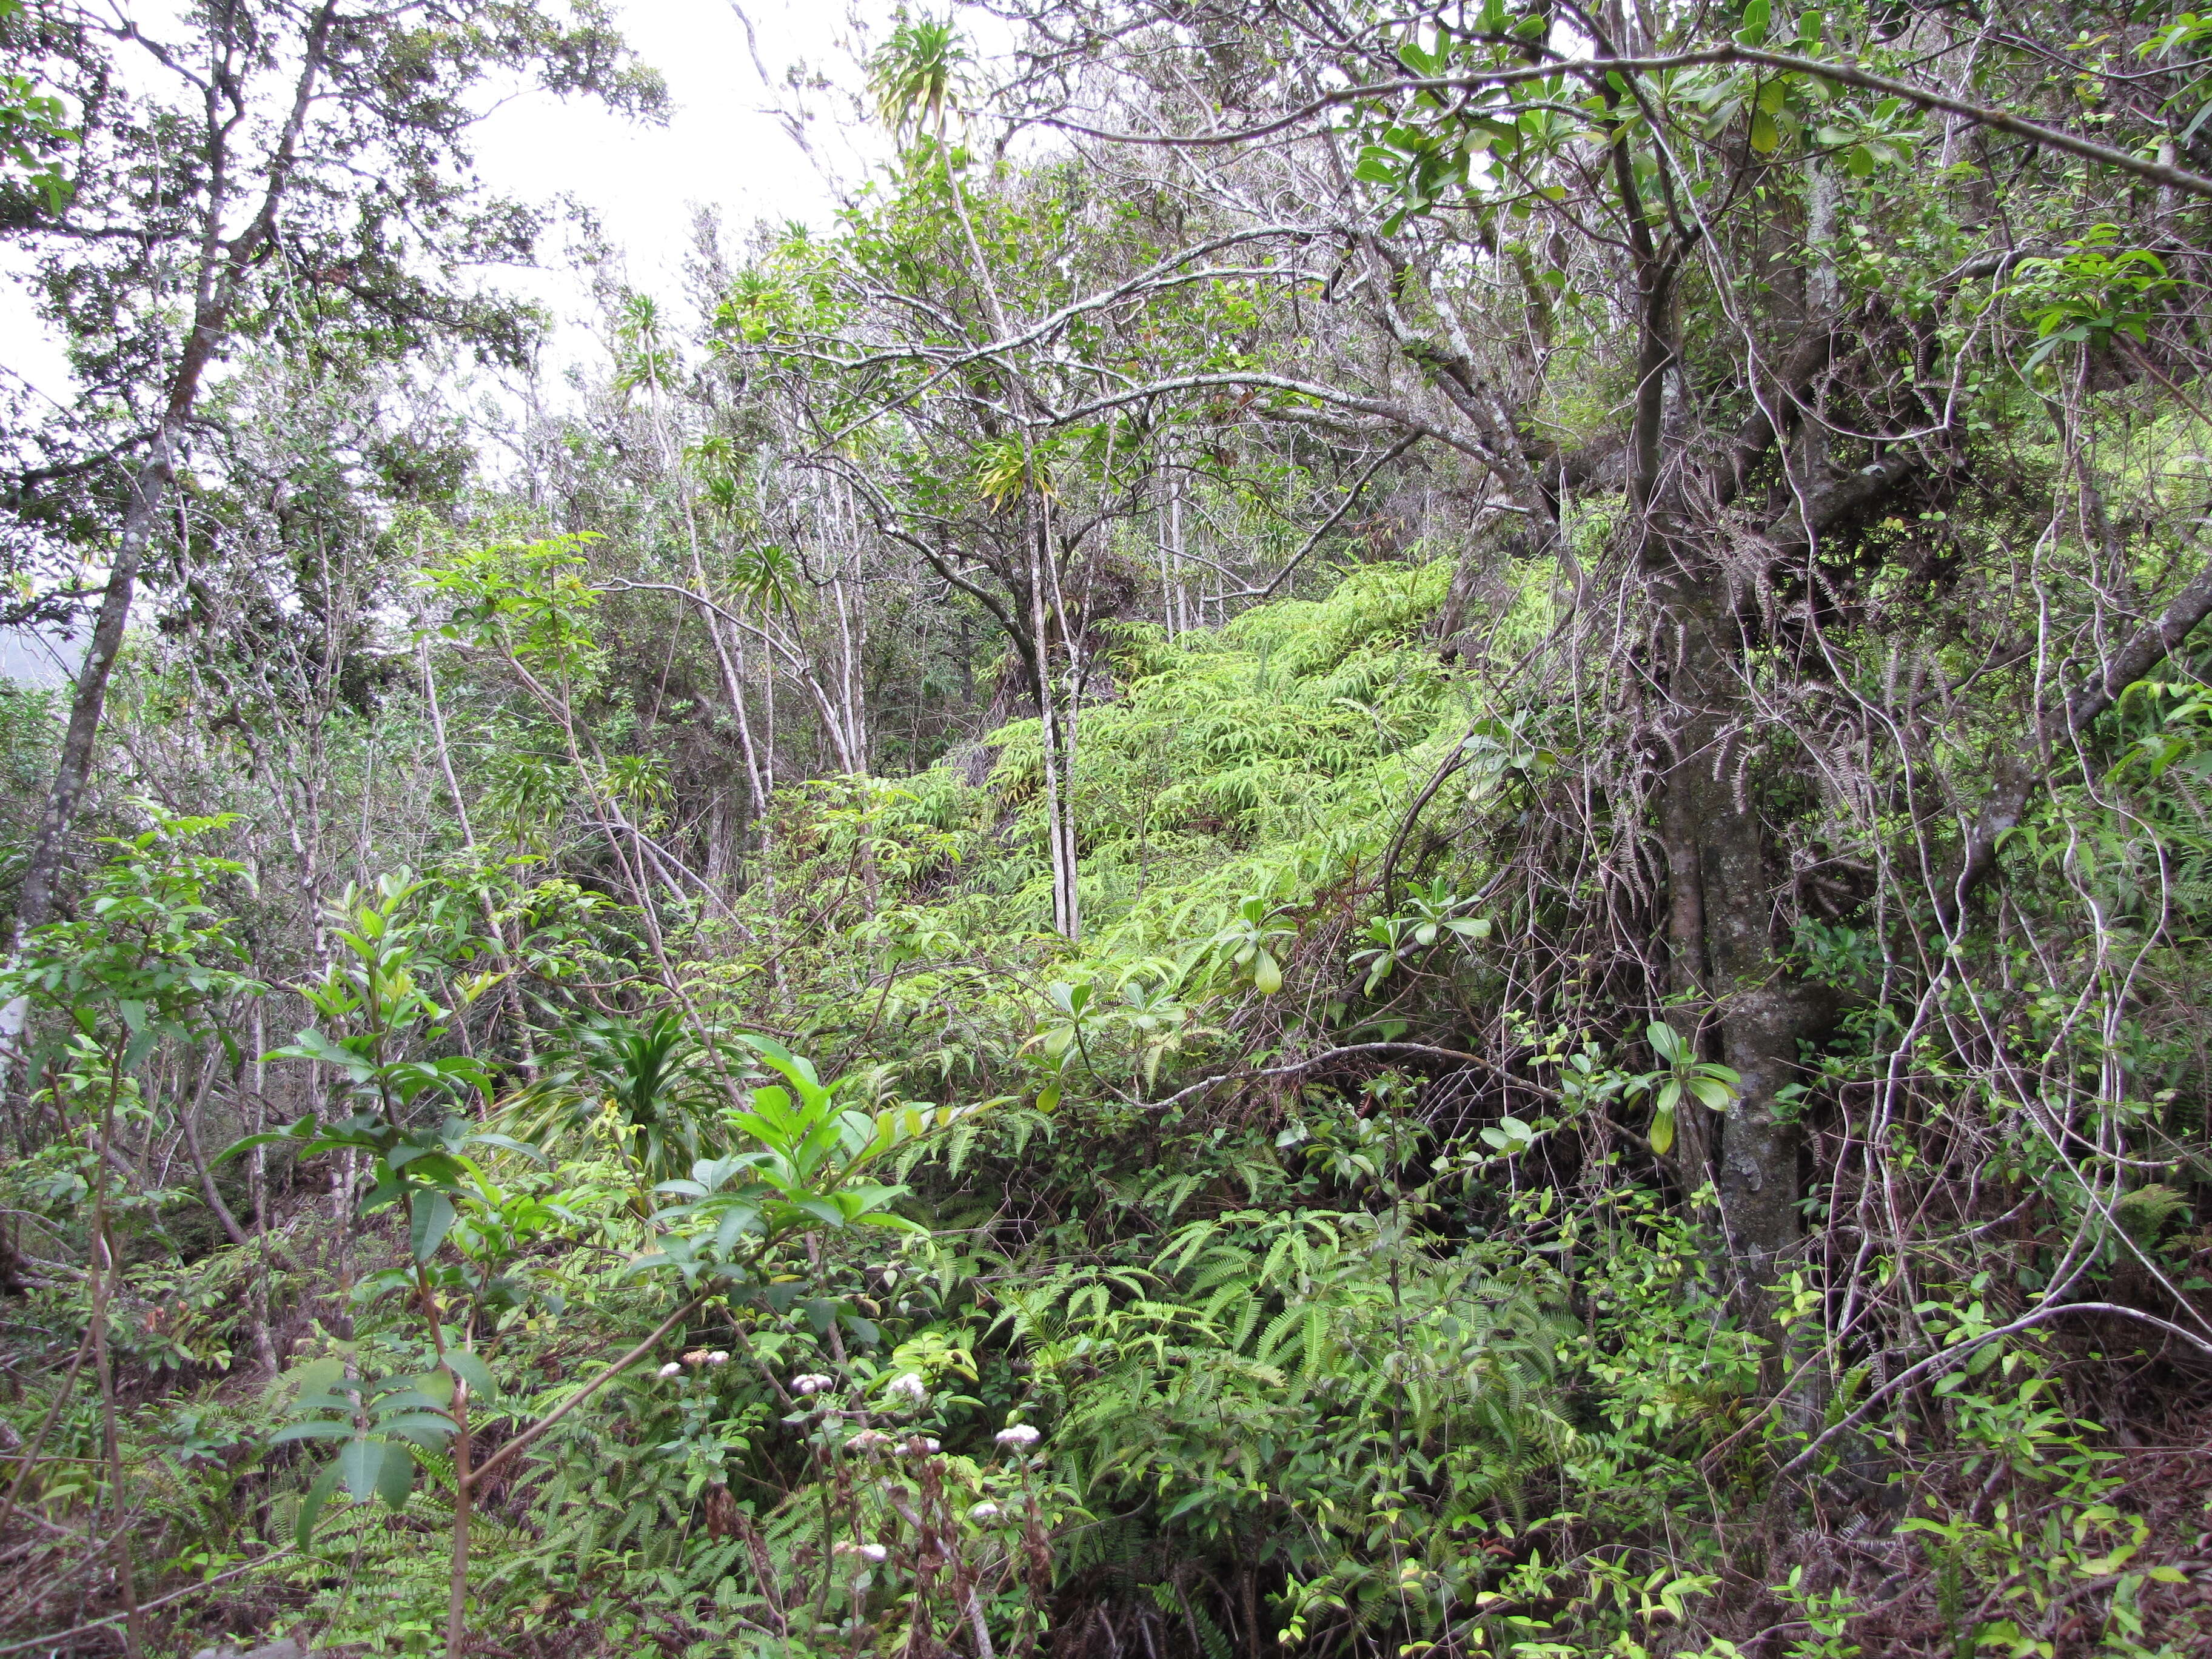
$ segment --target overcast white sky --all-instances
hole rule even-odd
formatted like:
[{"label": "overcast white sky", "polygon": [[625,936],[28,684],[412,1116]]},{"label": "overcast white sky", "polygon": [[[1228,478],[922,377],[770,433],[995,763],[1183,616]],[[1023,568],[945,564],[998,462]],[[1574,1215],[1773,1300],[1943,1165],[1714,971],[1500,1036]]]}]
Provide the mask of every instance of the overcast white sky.
[{"label": "overcast white sky", "polygon": [[[594,107],[534,94],[501,107],[480,131],[480,173],[491,189],[530,200],[570,193],[599,215],[609,241],[625,256],[630,285],[677,301],[695,207],[714,206],[738,235],[760,218],[825,224],[837,203],[833,180],[849,189],[872,160],[873,132],[854,130],[849,98],[860,78],[855,64],[889,29],[893,0],[741,0],[757,56],[731,0],[624,0],[617,14],[635,50],[667,79],[673,110],[665,127],[641,127]],[[532,291],[574,313],[582,309],[581,289],[557,279]],[[792,70],[828,77],[844,90],[794,93],[787,83]],[[805,149],[793,136],[782,112],[805,109]],[[587,348],[586,343],[564,335],[554,356]]]}]

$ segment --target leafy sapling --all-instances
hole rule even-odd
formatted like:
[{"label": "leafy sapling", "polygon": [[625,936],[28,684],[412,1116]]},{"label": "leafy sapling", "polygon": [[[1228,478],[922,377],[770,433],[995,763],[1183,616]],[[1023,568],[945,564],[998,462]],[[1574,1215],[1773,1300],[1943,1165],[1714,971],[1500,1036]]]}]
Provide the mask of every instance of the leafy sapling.
[{"label": "leafy sapling", "polygon": [[1631,1080],[1623,1092],[1629,1100],[1652,1099],[1654,1115],[1648,1139],[1654,1152],[1662,1156],[1670,1151],[1675,1138],[1677,1113],[1686,1099],[1716,1111],[1724,1111],[1741,1093],[1741,1075],[1725,1065],[1698,1060],[1688,1040],[1663,1021],[1652,1021],[1647,1027],[1647,1037],[1662,1066]]}]

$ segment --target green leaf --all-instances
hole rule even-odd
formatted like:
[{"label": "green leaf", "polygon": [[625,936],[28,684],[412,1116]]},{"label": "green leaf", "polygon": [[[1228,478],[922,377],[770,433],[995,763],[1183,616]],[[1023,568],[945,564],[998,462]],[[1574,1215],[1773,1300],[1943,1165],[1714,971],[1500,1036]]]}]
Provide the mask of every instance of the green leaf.
[{"label": "green leaf", "polygon": [[1256,951],[1253,969],[1253,984],[1262,995],[1271,995],[1279,991],[1284,981],[1281,969],[1271,953],[1263,949]]},{"label": "green leaf", "polygon": [[416,1262],[427,1263],[434,1254],[458,1218],[453,1203],[444,1194],[416,1188],[410,1194],[410,1247]]},{"label": "green leaf", "polygon": [[404,1411],[398,1416],[378,1420],[377,1433],[393,1433],[422,1447],[429,1447],[432,1452],[453,1437],[453,1420],[434,1411]]},{"label": "green leaf", "polygon": [[853,1218],[851,1224],[900,1231],[923,1237],[931,1237],[931,1230],[927,1226],[910,1218],[889,1212],[871,1212]]},{"label": "green leaf", "polygon": [[339,1465],[334,1462],[322,1474],[302,1498],[295,1521],[295,1543],[303,1552],[309,1548],[317,1521],[334,1492],[340,1476]]},{"label": "green leaf", "polygon": [[714,1242],[717,1250],[727,1253],[744,1234],[759,1231],[761,1217],[757,1206],[735,1204],[723,1213],[715,1231]]},{"label": "green leaf", "polygon": [[1663,1156],[1670,1151],[1674,1140],[1674,1114],[1671,1109],[1662,1109],[1655,1115],[1649,1141],[1654,1152]]},{"label": "green leaf", "polygon": [[291,1383],[299,1395],[332,1389],[345,1379],[345,1360],[338,1356],[326,1356],[306,1362],[287,1372],[284,1380]]},{"label": "green leaf", "polygon": [[1710,1076],[1700,1076],[1691,1079],[1688,1086],[1691,1093],[1704,1105],[1715,1111],[1725,1110],[1735,1097],[1735,1091],[1725,1084]]},{"label": "green leaf", "polygon": [[388,1509],[396,1512],[404,1508],[410,1492],[416,1473],[416,1463],[411,1447],[387,1441],[382,1447],[385,1455],[378,1473],[375,1492]]},{"label": "green leaf", "polygon": [[541,1165],[546,1164],[549,1160],[543,1149],[512,1137],[495,1133],[478,1133],[469,1137],[467,1144],[489,1145],[520,1154]]},{"label": "green leaf", "polygon": [[370,1065],[362,1057],[338,1045],[319,1029],[311,1028],[300,1031],[294,1044],[270,1052],[264,1059],[303,1059],[336,1065],[350,1072],[366,1075]]},{"label": "green leaf", "polygon": [[218,1167],[235,1157],[257,1147],[289,1140],[307,1139],[315,1133],[316,1124],[312,1114],[302,1117],[284,1129],[254,1133],[240,1139],[226,1146],[213,1160],[213,1166]]},{"label": "green leaf", "polygon": [[1749,0],[1743,11],[1741,27],[1735,38],[1743,44],[1756,46],[1764,43],[1771,21],[1771,0]]},{"label": "green leaf", "polygon": [[1162,1518],[1165,1521],[1172,1521],[1208,1502],[1213,1495],[1209,1489],[1201,1488],[1185,1496]]},{"label": "green leaf", "polygon": [[295,1423],[281,1429],[270,1437],[269,1444],[272,1446],[307,1440],[350,1439],[356,1431],[350,1423],[325,1419]]},{"label": "green leaf", "polygon": [[486,1363],[478,1356],[465,1349],[453,1347],[447,1350],[442,1362],[446,1369],[467,1386],[472,1399],[486,1401],[495,1398],[499,1391],[496,1378]]},{"label": "green leaf", "polygon": [[165,1033],[160,1026],[150,1026],[137,1033],[126,1049],[122,1062],[122,1070],[126,1074],[135,1074],[140,1066],[159,1043]]},{"label": "green leaf", "polygon": [[334,1465],[350,1497],[356,1502],[366,1501],[378,1491],[382,1474],[384,1461],[390,1449],[385,1442],[356,1438],[341,1450]]}]

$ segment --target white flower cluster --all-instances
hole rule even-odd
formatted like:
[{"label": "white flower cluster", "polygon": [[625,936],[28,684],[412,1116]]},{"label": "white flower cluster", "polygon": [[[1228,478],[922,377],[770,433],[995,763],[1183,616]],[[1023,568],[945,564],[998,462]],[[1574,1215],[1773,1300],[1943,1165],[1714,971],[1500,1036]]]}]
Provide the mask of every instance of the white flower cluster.
[{"label": "white flower cluster", "polygon": [[672,1378],[681,1375],[684,1366],[720,1366],[727,1364],[730,1358],[728,1352],[698,1349],[686,1352],[679,1361],[671,1361],[661,1366],[657,1374],[662,1379]]},{"label": "white flower cluster", "polygon": [[854,1453],[874,1454],[891,1444],[891,1437],[879,1431],[868,1429],[853,1436],[844,1443],[845,1449]]},{"label": "white flower cluster", "polygon": [[828,1375],[815,1373],[805,1373],[793,1377],[790,1387],[793,1393],[802,1397],[810,1396],[827,1390],[834,1387],[834,1378]]},{"label": "white flower cluster", "polygon": [[933,1437],[913,1437],[901,1443],[896,1449],[896,1455],[903,1456],[938,1453],[941,1449],[939,1441]]},{"label": "white flower cluster", "polygon": [[968,1515],[970,1519],[981,1522],[991,1521],[1000,1516],[1002,1512],[1000,1506],[994,1503],[985,1501],[975,1504],[969,1509]]},{"label": "white flower cluster", "polygon": [[1018,1424],[1000,1431],[994,1437],[999,1444],[1017,1449],[1024,1449],[1035,1444],[1041,1437],[1039,1431],[1032,1425]]},{"label": "white flower cluster", "polygon": [[898,1376],[887,1385],[885,1391],[888,1395],[904,1398],[918,1408],[927,1401],[927,1391],[923,1381],[917,1373],[908,1372]]},{"label": "white flower cluster", "polygon": [[856,1555],[869,1564],[880,1564],[888,1558],[889,1551],[885,1546],[875,1543],[854,1544],[848,1541],[840,1541],[834,1547],[836,1553]]}]

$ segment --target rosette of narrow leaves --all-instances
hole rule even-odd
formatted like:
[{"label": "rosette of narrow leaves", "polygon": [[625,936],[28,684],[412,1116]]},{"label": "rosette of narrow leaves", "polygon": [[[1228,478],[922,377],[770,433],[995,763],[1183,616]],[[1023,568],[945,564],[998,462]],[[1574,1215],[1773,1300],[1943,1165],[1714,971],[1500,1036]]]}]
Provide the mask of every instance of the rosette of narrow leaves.
[{"label": "rosette of narrow leaves", "polygon": [[1662,1155],[1670,1151],[1674,1140],[1677,1111],[1686,1098],[1716,1111],[1723,1111],[1741,1092],[1741,1074],[1725,1065],[1698,1060],[1687,1040],[1664,1022],[1654,1021],[1647,1028],[1647,1037],[1662,1066],[1631,1080],[1624,1092],[1630,1101],[1650,1097],[1653,1100],[1653,1119],[1648,1139],[1654,1152]]},{"label": "rosette of narrow leaves", "polygon": [[1471,943],[1489,938],[1492,926],[1487,919],[1463,915],[1479,898],[1451,895],[1444,880],[1439,877],[1426,890],[1413,894],[1407,914],[1372,919],[1366,930],[1367,946],[1352,955],[1351,965],[1356,969],[1365,963],[1368,970],[1362,994],[1371,997],[1395,970],[1447,938]]},{"label": "rosette of narrow leaves", "polygon": [[1278,955],[1280,941],[1295,938],[1295,930],[1282,921],[1283,909],[1269,908],[1264,897],[1251,895],[1242,901],[1231,921],[1217,933],[1211,942],[1213,947],[1226,951],[1232,966],[1249,973],[1253,988],[1263,995],[1271,995],[1280,990],[1285,978]]},{"label": "rosette of narrow leaves", "polygon": [[611,1110],[623,1153],[649,1182],[679,1178],[699,1162],[723,1150],[726,1136],[717,1119],[722,1097],[703,1047],[687,1030],[678,1010],[665,1009],[637,1021],[594,1017],[578,1024],[571,1048],[541,1082],[513,1098],[501,1113],[507,1127],[533,1146],[548,1146],[558,1135],[583,1129]]}]

